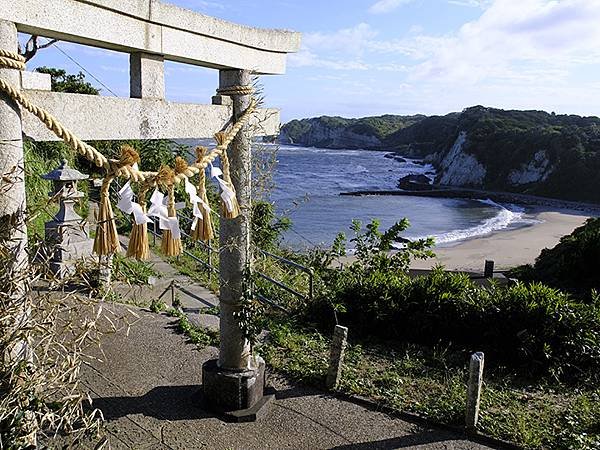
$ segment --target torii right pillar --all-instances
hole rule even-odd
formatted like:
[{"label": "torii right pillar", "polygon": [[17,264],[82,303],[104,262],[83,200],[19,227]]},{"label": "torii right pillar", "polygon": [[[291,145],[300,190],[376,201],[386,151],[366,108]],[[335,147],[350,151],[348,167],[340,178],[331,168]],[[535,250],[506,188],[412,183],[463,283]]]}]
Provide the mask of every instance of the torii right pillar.
[{"label": "torii right pillar", "polygon": [[[239,312],[244,286],[244,275],[251,262],[250,236],[251,232],[251,145],[252,138],[248,124],[241,130],[230,146],[228,152],[232,181],[236,191],[241,213],[235,220],[225,219],[221,214],[220,225],[220,339],[219,360],[208,360],[203,366],[203,387],[204,401],[208,407],[224,415],[228,419],[234,421],[253,421],[272,397],[264,395],[265,373],[265,364],[262,358],[252,355],[250,345],[239,326],[235,313]],[[251,84],[251,72],[244,70],[221,70],[219,80],[220,89],[235,86],[247,86]],[[234,95],[233,100],[233,121],[237,121],[250,104],[251,95]]]}]

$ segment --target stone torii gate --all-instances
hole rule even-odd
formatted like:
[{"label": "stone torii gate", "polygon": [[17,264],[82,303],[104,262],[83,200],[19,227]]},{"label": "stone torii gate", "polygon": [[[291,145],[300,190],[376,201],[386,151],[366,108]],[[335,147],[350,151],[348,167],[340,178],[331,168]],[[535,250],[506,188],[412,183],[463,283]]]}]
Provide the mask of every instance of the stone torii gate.
[{"label": "stone torii gate", "polygon": [[[17,31],[122,52],[130,54],[130,99],[51,92],[49,75],[0,68],[0,77],[29,97],[34,104],[47,110],[82,140],[172,139],[211,137],[231,121],[236,121],[250,104],[251,95],[215,96],[211,105],[173,103],[165,100],[164,60],[175,61],[219,70],[219,89],[250,85],[252,74],[284,74],[287,54],[299,50],[300,35],[293,32],[252,28],[223,21],[153,0],[18,0],[0,0],[0,50],[17,52]],[[229,148],[233,184],[238,195],[242,215],[232,220],[221,219],[220,239],[221,243],[220,263],[221,341],[218,361],[209,361],[203,368],[204,396],[209,405],[220,411],[232,413],[233,417],[252,416],[263,402],[264,362],[253,356],[234,315],[242,295],[243,272],[250,260],[251,169],[250,165],[251,123],[243,128]],[[24,217],[25,204],[22,136],[40,141],[58,140],[35,116],[19,107],[8,95],[0,92],[0,167],[3,173],[0,193],[0,240],[18,256],[10,269],[16,272],[22,271],[26,263],[25,253],[26,235]],[[266,135],[278,134],[279,116],[277,110],[259,110],[253,121],[260,121],[260,130]]]}]

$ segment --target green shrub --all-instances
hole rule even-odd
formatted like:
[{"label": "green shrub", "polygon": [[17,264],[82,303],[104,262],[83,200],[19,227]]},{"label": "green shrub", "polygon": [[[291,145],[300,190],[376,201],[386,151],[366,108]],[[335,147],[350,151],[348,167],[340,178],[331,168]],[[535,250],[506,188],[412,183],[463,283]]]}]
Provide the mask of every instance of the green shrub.
[{"label": "green shrub", "polygon": [[260,249],[268,251],[272,251],[278,248],[281,238],[282,233],[288,230],[291,226],[291,222],[289,218],[283,217],[278,217],[275,213],[275,208],[272,203],[264,201],[257,201],[252,204],[252,219],[251,223],[252,229],[251,233],[253,244]]},{"label": "green shrub", "polygon": [[570,292],[574,295],[586,300],[591,299],[593,289],[600,290],[600,274],[598,263],[600,259],[600,218],[589,218],[584,225],[574,230],[572,234],[562,237],[559,243],[553,249],[543,249],[533,266],[529,265],[518,267],[510,272],[510,276],[526,281],[538,281]]},{"label": "green shrub", "polygon": [[[406,243],[403,250],[389,255],[387,246],[405,226],[397,226],[391,234],[378,232],[376,224],[371,224],[364,234],[355,226],[356,261],[341,270],[331,268],[331,254],[326,253],[312,260],[324,263],[317,268],[321,281],[314,301],[302,304],[297,313],[329,330],[336,320],[350,327],[354,336],[375,337],[430,346],[441,344],[468,352],[485,351],[490,365],[517,368],[524,374],[533,375],[551,374],[560,379],[579,379],[594,375],[594,370],[600,369],[600,301],[596,297],[587,303],[578,302],[559,290],[537,283],[519,283],[508,286],[493,285],[489,288],[478,287],[465,274],[449,273],[438,267],[426,276],[412,277],[408,275],[408,265],[412,257],[426,257],[429,253],[427,242]],[[340,253],[338,248],[331,253]]]}]

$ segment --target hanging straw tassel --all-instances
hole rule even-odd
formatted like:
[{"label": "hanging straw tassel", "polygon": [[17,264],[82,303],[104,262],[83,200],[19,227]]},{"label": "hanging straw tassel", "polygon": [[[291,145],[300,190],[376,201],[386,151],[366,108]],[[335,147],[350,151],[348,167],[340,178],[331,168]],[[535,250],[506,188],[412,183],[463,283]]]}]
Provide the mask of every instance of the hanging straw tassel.
[{"label": "hanging straw tassel", "polygon": [[120,157],[118,162],[118,166],[121,167],[127,166],[131,166],[136,163],[140,163],[141,161],[140,156],[134,148],[128,144],[121,145],[121,150]]},{"label": "hanging straw tassel", "polygon": [[[199,218],[195,228],[191,232],[191,238],[196,241],[211,241],[214,237],[214,233],[212,223],[210,209],[206,206],[209,204],[207,195],[206,184],[206,175],[204,169],[199,172],[199,178],[197,186],[197,194],[203,202],[198,205],[203,218]],[[204,147],[196,147],[197,162],[200,163],[208,150]]]},{"label": "hanging straw tassel", "polygon": [[93,251],[100,256],[105,256],[112,255],[118,252],[120,248],[114,213],[110,202],[109,189],[114,178],[119,172],[121,168],[135,164],[140,162],[140,158],[137,152],[129,145],[122,145],[121,152],[119,160],[111,164],[111,168],[103,181],[101,189],[96,234],[94,241]]},{"label": "hanging straw tassel", "polygon": [[102,256],[111,255],[119,251],[119,246],[118,235],[114,215],[110,201],[109,190],[113,177],[108,175],[103,181],[100,194],[100,202],[97,221],[97,227],[94,241],[93,250],[97,255]]},{"label": "hanging straw tassel", "polygon": [[[157,178],[157,182],[165,186],[168,191],[168,217],[176,217],[174,183],[175,173],[171,168],[164,166],[159,171]],[[180,255],[182,252],[182,246],[180,238],[176,239],[173,236],[171,230],[162,230],[161,247],[163,255],[171,257]]]},{"label": "hanging straw tassel", "polygon": [[[230,219],[234,219],[240,215],[240,209],[235,189],[231,180],[229,160],[228,159],[227,150],[225,148],[220,156],[223,175],[223,180],[228,187],[234,193],[230,209],[223,200],[221,203],[223,217]],[[219,132],[214,137],[218,145],[223,145],[227,137],[227,133]]]},{"label": "hanging straw tassel", "polygon": [[[147,223],[139,224],[134,222],[133,225],[127,250],[126,256],[134,258],[141,261],[149,259],[150,254],[147,227]],[[143,185],[138,195],[138,201],[144,213],[147,213],[146,200],[146,194],[148,189],[148,185]]]}]

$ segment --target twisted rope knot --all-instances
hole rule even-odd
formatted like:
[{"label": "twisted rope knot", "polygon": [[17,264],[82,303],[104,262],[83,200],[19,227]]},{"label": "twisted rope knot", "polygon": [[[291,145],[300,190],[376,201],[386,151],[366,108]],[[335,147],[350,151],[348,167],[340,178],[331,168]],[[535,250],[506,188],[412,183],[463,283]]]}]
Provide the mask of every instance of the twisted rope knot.
[{"label": "twisted rope knot", "polygon": [[217,94],[225,96],[235,96],[248,95],[252,95],[255,91],[253,87],[248,85],[236,85],[217,89]]},{"label": "twisted rope knot", "polygon": [[0,49],[0,67],[16,69],[22,71],[26,69],[26,61],[24,57],[17,53],[11,52],[6,50]]}]

